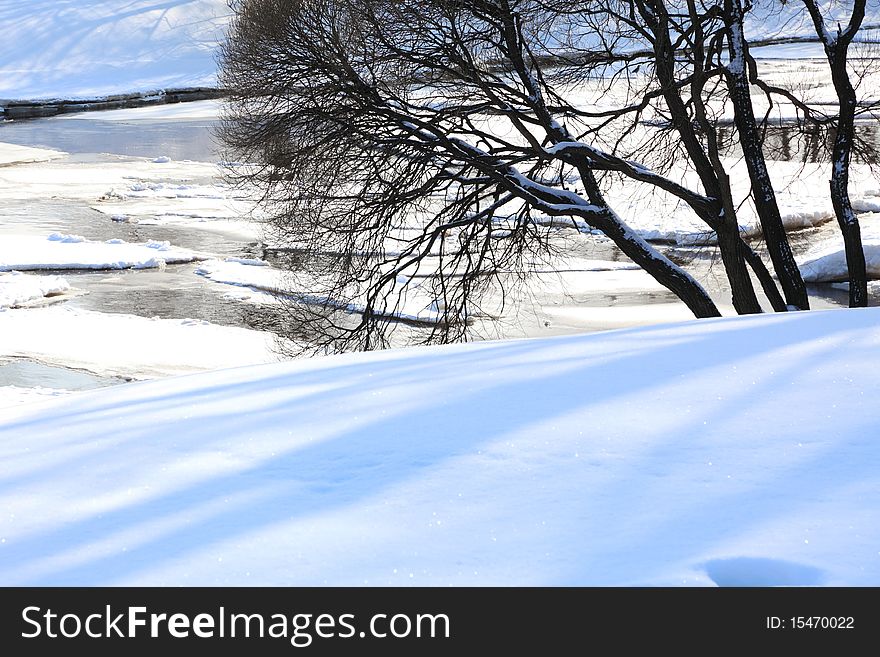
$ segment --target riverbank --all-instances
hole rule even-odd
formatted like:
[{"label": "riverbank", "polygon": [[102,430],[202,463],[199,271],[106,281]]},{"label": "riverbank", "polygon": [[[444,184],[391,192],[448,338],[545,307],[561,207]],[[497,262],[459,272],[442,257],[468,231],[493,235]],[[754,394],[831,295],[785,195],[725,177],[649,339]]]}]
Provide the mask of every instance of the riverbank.
[{"label": "riverbank", "polygon": [[120,94],[91,98],[68,98],[25,100],[0,100],[0,118],[7,120],[16,120],[45,117],[84,112],[134,108],[222,98],[226,94],[222,89],[213,88],[195,87]]},{"label": "riverbank", "polygon": [[[72,310],[85,313],[110,313],[144,319],[191,320],[237,329],[285,332],[277,311],[277,294],[310,292],[293,286],[285,274],[286,255],[263,237],[251,195],[224,179],[236,165],[224,161],[212,138],[221,104],[215,100],[12,122],[0,126],[0,141],[15,139],[21,145],[0,147],[0,235],[0,268],[61,277],[72,292],[52,298]],[[476,338],[539,337],[606,330],[689,319],[689,312],[674,296],[626,259],[606,238],[569,227],[559,227],[547,233],[560,257],[543,262],[527,285],[509,288],[504,311],[477,318],[473,327]],[[721,304],[723,313],[733,315],[723,270],[714,260],[712,248],[697,244],[709,240],[695,219],[656,196],[645,200],[632,185],[612,193],[635,230],[687,267]],[[828,167],[771,161],[771,172],[780,183],[781,210],[788,223],[801,229],[792,234],[796,252],[804,257],[833,258],[839,237],[822,184]],[[866,211],[877,205],[878,187],[863,166],[854,167],[853,196]],[[68,350],[39,351],[34,356],[63,367],[66,359],[93,372],[102,372],[106,364],[78,359],[75,339]],[[838,307],[846,303],[846,291],[820,282],[809,288],[813,308]],[[431,298],[413,295],[404,311],[410,316],[430,318]],[[15,340],[10,339],[0,357],[27,357],[20,338],[28,332],[19,321]],[[880,214],[863,213],[865,239],[878,235]],[[158,370],[141,367],[119,373],[135,379],[149,378]],[[0,318],[0,325],[11,322],[13,313],[33,312],[19,306]],[[871,303],[880,303],[880,287],[871,285]],[[404,344],[412,327],[401,327],[400,344]],[[61,315],[71,327],[79,325],[74,315]],[[24,144],[47,146],[67,151],[28,148]],[[135,353],[147,344],[131,343]]]}]

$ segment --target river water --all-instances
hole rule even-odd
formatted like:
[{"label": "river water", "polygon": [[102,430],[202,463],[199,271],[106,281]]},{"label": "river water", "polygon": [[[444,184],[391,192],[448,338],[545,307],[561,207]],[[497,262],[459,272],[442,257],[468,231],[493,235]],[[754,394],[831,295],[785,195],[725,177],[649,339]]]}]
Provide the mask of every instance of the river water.
[{"label": "river water", "polygon": [[[19,145],[60,150],[71,154],[70,160],[84,163],[105,162],[118,155],[155,158],[163,155],[175,160],[214,162],[221,160],[210,121],[175,120],[124,122],[78,118],[74,119],[40,119],[0,123],[0,141]],[[206,320],[221,325],[250,326],[254,307],[232,302],[226,296],[230,288],[193,274],[194,264],[168,265],[164,270],[65,271],[60,273],[73,287],[86,293],[70,297],[65,303],[73,307],[96,311],[173,319],[189,318]],[[131,243],[165,239],[176,246],[214,254],[220,257],[255,257],[261,254],[255,243],[246,241],[239,235],[218,230],[200,230],[171,225],[156,226],[114,222],[108,216],[89,207],[86,202],[54,198],[31,198],[2,202],[0,234],[60,232],[81,235],[90,240],[103,241],[119,238]],[[76,370],[26,361],[0,362],[0,385],[33,386],[75,390],[119,383],[121,379],[96,377]]]},{"label": "river water", "polygon": [[[0,123],[0,141],[27,146],[63,150],[84,163],[107,160],[109,155],[148,157],[168,156],[172,159],[215,162],[221,158],[213,136],[213,124],[209,121],[176,120],[124,122],[77,118],[73,119],[39,119]],[[168,265],[165,270],[67,271],[62,273],[72,286],[87,292],[68,301],[69,305],[90,310],[166,318],[195,318],[226,325],[247,326],[241,312],[231,311],[229,302],[223,295],[229,289],[192,274],[193,265]],[[38,231],[76,234],[95,241],[119,239],[129,242],[168,241],[175,246],[215,254],[221,257],[253,257],[259,253],[257,246],[238,235],[217,230],[200,230],[171,225],[144,225],[115,222],[83,203],[57,199],[30,199],[3,203],[2,211],[4,218],[0,232]]]},{"label": "river water", "polygon": [[103,153],[142,157],[166,156],[176,160],[192,160],[206,162],[218,161],[220,149],[213,136],[214,124],[211,120],[187,120],[179,119],[123,121],[110,121],[83,117],[57,119],[57,118],[11,121],[0,124],[0,141],[22,145],[60,150],[73,154],[96,154]]},{"label": "river water", "polygon": [[[226,296],[229,288],[192,274],[193,265],[178,265],[159,270],[136,270],[62,273],[71,285],[87,292],[65,302],[75,307],[104,312],[133,314],[148,317],[203,319],[218,324],[237,326],[272,326],[271,313],[261,322],[255,306],[230,301]],[[0,123],[0,141],[28,146],[60,149],[85,162],[107,160],[107,154],[146,157],[166,156],[173,159],[215,162],[224,160],[214,137],[212,121],[174,120],[105,121],[86,117],[71,119],[41,119]],[[174,226],[152,226],[114,222],[83,203],[56,199],[36,199],[4,204],[0,233],[28,229],[79,234],[94,240],[122,239],[127,241],[166,240],[177,246],[213,253],[221,257],[261,257],[260,246],[233,234]],[[79,373],[38,365],[0,364],[0,385],[18,385],[38,381],[40,385],[70,389],[115,383],[119,380],[82,378]],[[649,314],[653,305],[675,303],[675,296],[664,290],[623,289],[582,294],[567,301],[585,307],[628,306]],[[665,247],[674,258],[685,261],[714,297],[724,298],[728,295],[721,265],[702,250]],[[810,161],[812,153],[819,154],[823,146],[809,136],[776,130],[769,139],[775,155]],[[814,308],[845,306],[847,292],[825,285],[810,287]],[[606,242],[599,241],[593,246],[587,245],[586,257],[619,261],[622,255]],[[880,144],[876,124],[862,134]],[[534,326],[544,335],[549,322],[537,317]],[[585,331],[612,327],[600,324],[577,326]]]},{"label": "river water", "polygon": [[[768,125],[764,133],[764,152],[768,160],[774,160],[809,163],[822,162],[830,162],[835,135],[834,128],[820,128],[807,126],[779,125]],[[855,123],[855,141],[852,158],[855,163],[876,165],[880,160],[880,122],[863,120]],[[723,125],[718,128],[719,144],[725,155],[739,157],[741,153],[735,129],[732,125]]]}]

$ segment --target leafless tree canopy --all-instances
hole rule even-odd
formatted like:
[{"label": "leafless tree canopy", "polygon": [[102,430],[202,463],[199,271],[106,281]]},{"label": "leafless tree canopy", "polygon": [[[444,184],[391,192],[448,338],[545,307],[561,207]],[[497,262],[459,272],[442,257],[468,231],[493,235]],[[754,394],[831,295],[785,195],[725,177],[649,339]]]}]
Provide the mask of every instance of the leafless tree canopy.
[{"label": "leafless tree canopy", "polygon": [[[480,314],[496,312],[505,289],[553,255],[560,225],[573,232],[599,231],[703,318],[719,314],[712,300],[692,277],[629,229],[616,213],[601,181],[606,175],[624,176],[682,200],[715,234],[739,312],[761,312],[753,275],[773,309],[807,308],[806,293],[780,220],[761,151],[762,127],[751,106],[750,86],[758,83],[742,33],[741,1],[649,0],[544,1],[538,0],[241,0],[221,61],[222,85],[231,93],[221,137],[248,166],[242,178],[261,189],[270,225],[291,259],[292,293],[285,298],[291,324],[321,348],[371,348],[387,344],[391,331],[402,322],[426,325],[417,335],[426,342],[466,338],[469,323]],[[776,280],[758,254],[741,237],[718,141],[715,97],[733,101],[753,187]],[[684,157],[700,175],[701,187],[690,189],[664,175],[663,165],[672,156]],[[648,109],[668,127],[649,143],[633,138]],[[608,100],[596,105],[594,95],[605,90]]]}]

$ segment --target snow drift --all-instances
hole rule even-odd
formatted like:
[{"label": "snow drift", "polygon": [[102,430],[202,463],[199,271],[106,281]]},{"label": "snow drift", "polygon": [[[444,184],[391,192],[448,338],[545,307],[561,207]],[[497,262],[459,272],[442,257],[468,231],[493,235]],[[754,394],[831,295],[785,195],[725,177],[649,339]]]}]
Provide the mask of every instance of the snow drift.
[{"label": "snow drift", "polygon": [[86,392],[0,411],[0,582],[4,585],[795,585],[880,585],[880,409],[874,397],[880,382],[880,309],[800,313],[706,321],[581,336],[378,352],[227,370]]}]

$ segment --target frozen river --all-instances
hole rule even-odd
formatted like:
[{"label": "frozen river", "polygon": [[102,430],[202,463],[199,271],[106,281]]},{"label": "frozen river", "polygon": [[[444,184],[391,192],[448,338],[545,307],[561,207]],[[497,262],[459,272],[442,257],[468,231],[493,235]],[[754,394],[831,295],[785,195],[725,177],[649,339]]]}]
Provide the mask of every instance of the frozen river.
[{"label": "frozen river", "polygon": [[[127,122],[78,118],[17,121],[0,124],[0,142],[66,151],[72,155],[68,158],[71,171],[79,164],[84,168],[97,164],[114,164],[118,156],[148,158],[168,158],[174,161],[217,162],[220,158],[213,136],[213,123],[209,121],[172,120]],[[241,313],[232,311],[222,294],[228,290],[192,273],[192,265],[170,265],[163,270],[65,271],[64,275],[73,286],[86,292],[67,301],[73,306],[99,311],[171,318],[195,318],[223,324],[244,326]],[[94,209],[91,198],[40,197],[36,192],[32,197],[4,200],[0,206],[0,234],[43,234],[53,232],[78,235],[96,241],[120,239],[127,242],[167,241],[176,246],[225,257],[253,257],[258,249],[253,241],[223,229],[204,230],[173,224],[159,225],[119,222]]]},{"label": "frozen river", "polygon": [[[212,120],[105,121],[86,117],[7,122],[0,125],[0,142],[64,151],[70,155],[52,162],[31,164],[2,171],[8,177],[20,171],[21,183],[10,177],[0,199],[0,239],[27,236],[44,237],[53,233],[78,236],[96,244],[115,240],[130,243],[164,242],[214,258],[259,256],[256,240],[243,226],[226,220],[236,212],[225,207],[219,168],[214,165],[220,158],[213,136]],[[60,298],[63,306],[80,310],[152,318],[198,320],[229,327],[247,327],[256,307],[229,298],[230,286],[216,283],[194,273],[197,263],[183,263],[156,268],[95,270],[71,269],[31,272],[36,275],[62,276],[75,291]],[[60,388],[74,390],[121,382],[121,377],[96,377],[75,369],[0,355],[0,386]],[[128,221],[115,221],[95,203],[107,195],[109,202],[137,203],[138,185],[149,195],[153,186],[159,190],[143,199],[144,208],[132,207],[136,214]],[[177,188],[193,189],[195,193],[179,192]],[[182,198],[165,193],[166,187]]]},{"label": "frozen river", "polygon": [[[46,163],[25,165],[18,187],[13,175],[0,192],[0,237],[57,233],[100,243],[117,240],[127,243],[166,242],[213,259],[266,257],[255,227],[244,220],[244,205],[225,188],[218,162],[226,160],[214,139],[215,121],[208,118],[150,120],[131,110],[132,120],[95,118],[90,115],[0,123],[0,142],[65,151],[69,156]],[[230,292],[234,288],[196,274],[198,261],[157,268],[36,272],[63,276],[77,292],[63,296],[63,306],[84,311],[173,320],[196,320],[227,327],[273,327],[273,313]],[[674,296],[638,271],[624,270],[579,273],[574,287],[542,287],[535,305],[486,329],[489,337],[536,336],[600,330],[688,318],[688,314]],[[0,385],[21,385],[38,380],[40,386],[72,389],[119,382],[121,377],[86,378],[49,365],[13,365],[0,366]],[[728,296],[722,268],[706,250],[661,245],[673,258],[685,263],[718,300]],[[626,259],[605,240],[580,236],[576,256],[585,261],[619,262]],[[835,307],[846,303],[846,291],[827,285],[811,286],[813,308]],[[794,236],[795,249],[803,251],[818,240],[835,239],[836,228],[832,222]],[[803,149],[791,147],[792,156],[803,156]],[[880,303],[875,287],[873,303]]]},{"label": "frozen river", "polygon": [[179,119],[116,121],[88,118],[88,114],[71,117],[14,121],[0,124],[0,141],[26,146],[56,149],[73,154],[88,154],[101,153],[152,158],[163,155],[176,160],[188,160],[214,162],[220,159],[219,148],[213,136],[214,122],[207,119],[197,120]]}]

